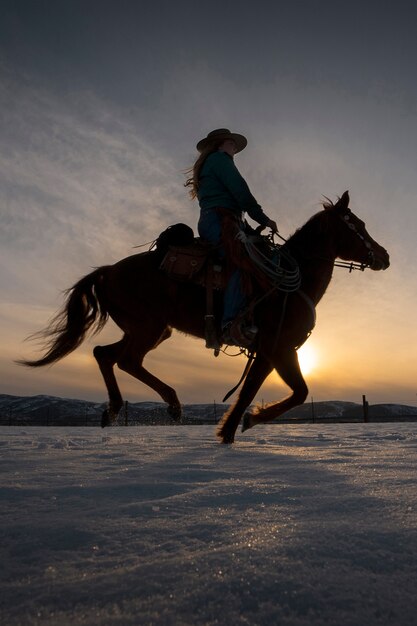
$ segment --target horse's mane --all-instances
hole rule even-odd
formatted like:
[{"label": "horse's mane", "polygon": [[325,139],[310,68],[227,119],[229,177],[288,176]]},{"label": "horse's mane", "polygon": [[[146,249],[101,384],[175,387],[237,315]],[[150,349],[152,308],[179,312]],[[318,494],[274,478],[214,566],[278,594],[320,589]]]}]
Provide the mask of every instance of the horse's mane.
[{"label": "horse's mane", "polygon": [[[291,248],[293,247],[302,249],[310,246],[312,241],[318,237],[323,233],[328,232],[329,224],[329,220],[332,214],[330,210],[321,210],[309,218],[306,223],[292,234],[287,241],[285,245]],[[329,200],[330,205],[327,202],[322,204],[324,209],[329,209],[333,207],[333,203]]]}]

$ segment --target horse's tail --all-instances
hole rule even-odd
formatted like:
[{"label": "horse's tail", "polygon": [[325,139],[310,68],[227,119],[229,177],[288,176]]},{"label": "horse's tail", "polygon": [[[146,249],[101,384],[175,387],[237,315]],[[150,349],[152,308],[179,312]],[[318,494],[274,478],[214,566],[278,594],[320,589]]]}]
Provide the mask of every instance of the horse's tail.
[{"label": "horse's tail", "polygon": [[71,288],[66,291],[67,298],[61,310],[54,316],[46,329],[32,335],[29,339],[39,339],[44,342],[46,351],[43,357],[37,360],[21,360],[17,363],[32,367],[40,367],[53,364],[74,351],[84,340],[89,331],[96,335],[103,327],[108,319],[108,312],[99,297],[100,288],[106,268],[102,266],[81,279]]}]

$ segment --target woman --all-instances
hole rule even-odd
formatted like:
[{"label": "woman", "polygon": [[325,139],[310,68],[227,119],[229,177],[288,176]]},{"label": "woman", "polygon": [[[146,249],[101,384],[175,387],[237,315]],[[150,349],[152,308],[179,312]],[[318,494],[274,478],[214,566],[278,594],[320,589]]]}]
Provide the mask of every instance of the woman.
[{"label": "woman", "polygon": [[[242,217],[245,212],[256,222],[262,226],[271,228],[274,232],[278,232],[276,222],[268,218],[251,193],[247,184],[234,164],[234,155],[243,150],[247,144],[247,140],[243,135],[232,133],[227,129],[218,129],[211,132],[203,139],[199,141],[196,147],[200,154],[190,172],[192,176],[186,181],[186,185],[191,187],[190,196],[198,199],[201,211],[198,226],[198,231],[201,238],[215,245],[220,245],[222,236],[222,216],[225,210],[233,215],[238,222],[242,222]],[[222,321],[223,343],[242,345],[242,339],[237,340],[231,336],[232,322],[245,305],[245,297],[242,290],[240,269],[235,269],[226,288],[224,298],[224,309]],[[242,329],[243,335],[247,336],[248,344],[253,343],[257,330],[254,326]]]}]

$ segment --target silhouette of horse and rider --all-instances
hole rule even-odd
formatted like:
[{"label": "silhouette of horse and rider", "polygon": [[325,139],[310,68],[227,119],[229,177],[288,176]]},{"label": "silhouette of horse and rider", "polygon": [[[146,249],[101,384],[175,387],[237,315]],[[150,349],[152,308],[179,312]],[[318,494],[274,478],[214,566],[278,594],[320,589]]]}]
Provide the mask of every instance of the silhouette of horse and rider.
[{"label": "silhouette of horse and rider", "polygon": [[[191,170],[187,184],[200,204],[199,234],[208,251],[204,267],[220,266],[226,279],[214,289],[207,281],[175,276],[161,268],[161,263],[175,241],[126,258],[112,265],[100,267],[82,278],[68,292],[67,300],[48,328],[40,333],[46,341],[46,352],[40,359],[19,361],[24,365],[38,367],[53,364],[68,355],[80,345],[89,333],[100,331],[110,316],[123,332],[122,338],[113,344],[95,347],[94,353],[108,392],[109,402],[102,418],[102,426],[108,426],[116,420],[124,402],[113,370],[115,365],[154,390],[167,404],[167,411],[176,422],[181,420],[181,405],[175,390],[146,369],[142,364],[146,354],[171,336],[172,329],[207,340],[207,317],[211,318],[218,345],[240,345],[249,350],[250,358],[240,394],[219,423],[217,434],[222,443],[233,443],[238,425],[243,418],[243,430],[271,421],[307,399],[308,389],[298,363],[297,350],[309,336],[315,324],[315,309],[330,283],[335,262],[339,259],[378,271],[389,268],[389,256],[386,250],[369,235],[364,222],[350,210],[348,191],[333,204],[330,200],[281,246],[275,245],[272,236],[262,236],[246,226],[241,218],[244,211],[261,226],[277,233],[277,224],[263,213],[234,164],[233,155],[246,147],[246,139],[225,129],[217,129],[196,145],[200,155]],[[265,379],[274,369],[292,391],[287,398],[251,412],[246,412]],[[207,293],[211,293],[211,312],[207,315]]]},{"label": "silhouette of horse and rider", "polygon": [[[117,417],[124,403],[114,373],[115,365],[154,390],[168,405],[168,413],[178,422],[181,418],[181,405],[175,390],[146,369],[142,364],[146,354],[171,336],[173,328],[195,337],[206,338],[205,318],[207,302],[206,287],[194,281],[175,278],[161,270],[161,250],[153,249],[126,258],[113,265],[100,267],[82,278],[70,289],[65,304],[49,328],[41,333],[47,342],[46,353],[40,359],[20,361],[25,365],[36,367],[51,365],[69,354],[81,344],[89,332],[99,332],[110,316],[123,332],[122,338],[114,344],[95,347],[94,353],[109,395],[109,402],[102,419],[102,426],[110,425]],[[329,202],[290,237],[280,250],[296,261],[301,279],[296,290],[284,291],[274,287],[262,293],[259,284],[254,297],[259,301],[251,312],[258,330],[253,342],[250,366],[237,399],[223,417],[216,432],[221,442],[232,443],[239,423],[244,415],[244,430],[259,424],[269,422],[307,399],[308,390],[298,363],[297,350],[308,337],[315,323],[315,308],[329,285],[336,259],[357,263],[376,271],[389,268],[389,256],[386,250],[369,235],[363,221],[349,209],[349,195],[346,191],[336,203]],[[292,392],[289,397],[245,414],[265,379],[274,368]],[[220,337],[223,311],[223,290],[215,289],[213,297],[213,312]]]}]

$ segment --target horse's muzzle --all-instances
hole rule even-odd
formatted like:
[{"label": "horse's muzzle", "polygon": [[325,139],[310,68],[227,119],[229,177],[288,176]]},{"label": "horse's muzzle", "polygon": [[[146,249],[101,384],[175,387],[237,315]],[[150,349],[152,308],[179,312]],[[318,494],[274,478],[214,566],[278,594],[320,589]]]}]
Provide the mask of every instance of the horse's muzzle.
[{"label": "horse's muzzle", "polygon": [[381,249],[377,254],[373,253],[371,262],[369,268],[375,271],[386,270],[390,265],[389,255],[386,250],[381,248]]}]

